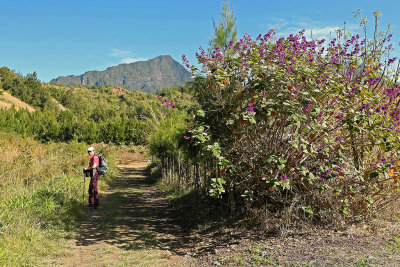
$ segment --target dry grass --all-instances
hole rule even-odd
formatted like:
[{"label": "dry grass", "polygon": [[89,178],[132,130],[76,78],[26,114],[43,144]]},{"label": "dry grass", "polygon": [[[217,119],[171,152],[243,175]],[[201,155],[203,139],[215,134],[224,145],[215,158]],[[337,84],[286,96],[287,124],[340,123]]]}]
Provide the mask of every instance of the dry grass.
[{"label": "dry grass", "polygon": [[[29,190],[42,183],[51,179],[55,176],[63,174],[72,175],[76,175],[77,170],[73,170],[71,166],[83,165],[86,160],[84,153],[80,156],[76,155],[77,151],[69,151],[68,144],[43,144],[39,143],[32,138],[27,138],[23,139],[10,134],[0,133],[0,199],[7,199],[9,195],[14,195],[19,192]],[[80,145],[83,153],[85,151],[84,146]]]},{"label": "dry grass", "polygon": [[[87,145],[75,142],[68,143],[50,143],[46,144],[40,143],[31,138],[22,138],[12,134],[0,133],[0,266],[38,266],[41,260],[49,255],[58,254],[64,245],[65,239],[78,224],[79,219],[85,211],[82,201],[82,168],[88,164],[88,156],[86,152]],[[112,159],[111,150],[99,145],[109,157],[110,163],[109,175],[103,179],[102,184],[106,184],[113,179],[117,172],[115,165]]]}]

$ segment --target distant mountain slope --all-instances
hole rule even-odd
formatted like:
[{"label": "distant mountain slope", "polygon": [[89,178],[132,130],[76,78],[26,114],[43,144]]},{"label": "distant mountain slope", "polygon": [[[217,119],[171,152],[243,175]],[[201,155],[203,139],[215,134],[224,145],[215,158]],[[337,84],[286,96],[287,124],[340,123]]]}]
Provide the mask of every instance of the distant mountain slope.
[{"label": "distant mountain slope", "polygon": [[72,75],[66,76],[61,76],[51,81],[51,83],[56,83],[66,85],[111,85],[123,87],[129,90],[135,90],[135,89],[147,92],[153,92],[159,89],[181,85],[186,81],[191,80],[191,74],[180,64],[170,56],[165,55],[146,61],[136,62],[128,64],[122,64],[108,68],[104,71],[89,71],[79,76]]}]

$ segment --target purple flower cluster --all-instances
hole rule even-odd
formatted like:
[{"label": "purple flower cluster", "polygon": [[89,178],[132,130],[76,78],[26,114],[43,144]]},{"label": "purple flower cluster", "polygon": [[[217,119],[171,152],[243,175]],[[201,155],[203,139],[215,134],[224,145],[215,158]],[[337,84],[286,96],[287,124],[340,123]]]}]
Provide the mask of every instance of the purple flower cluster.
[{"label": "purple flower cluster", "polygon": [[189,61],[188,60],[185,55],[182,55],[182,60],[185,66],[189,69],[190,69]]},{"label": "purple flower cluster", "polygon": [[397,60],[397,57],[395,57],[388,60],[388,65],[389,65],[393,63]]},{"label": "purple flower cluster", "polygon": [[325,171],[321,176],[322,177],[321,180],[323,182],[325,182],[326,179],[330,177],[329,176],[332,171],[332,169],[329,169]]},{"label": "purple flower cluster", "polygon": [[340,114],[334,117],[339,121],[341,121],[344,117],[344,115],[342,114]]},{"label": "purple flower cluster", "polygon": [[303,106],[302,111],[305,112],[309,111],[310,107],[312,106],[313,102],[310,100],[311,101],[307,101],[309,102]]},{"label": "purple flower cluster", "polygon": [[247,111],[248,115],[250,113],[254,113],[254,106],[252,102],[251,101],[248,105]]},{"label": "purple flower cluster", "polygon": [[169,100],[165,98],[165,99],[159,95],[158,94],[158,98],[161,102],[163,104],[168,108],[176,108],[176,107],[173,101],[169,101]]},{"label": "purple flower cluster", "polygon": [[[365,51],[366,39],[361,40],[359,35],[353,36],[342,44],[335,39],[325,46],[325,40],[309,40],[304,36],[305,30],[300,31],[298,34],[292,34],[286,38],[280,38],[274,42],[275,30],[270,30],[266,35],[258,35],[254,41],[248,33],[236,43],[231,42],[226,46],[224,51],[230,49],[235,56],[227,60],[224,52],[218,46],[210,53],[206,53],[202,47],[200,47],[200,53],[196,53],[197,60],[202,66],[204,71],[209,71],[218,68],[225,70],[232,67],[231,63],[231,59],[236,57],[239,60],[235,64],[238,81],[238,85],[245,85],[248,81],[245,77],[249,75],[248,71],[255,62],[268,62],[268,69],[271,70],[283,70],[288,73],[296,72],[301,65],[298,66],[299,62],[307,62],[311,67],[315,64],[319,65],[329,71],[329,64],[334,69],[339,67],[343,78],[342,82],[350,89],[344,92],[347,98],[353,98],[360,90],[361,81],[370,85],[375,85],[382,80],[377,76],[369,76],[370,67],[365,68],[364,71],[360,71],[359,63],[354,59],[359,57]],[[324,89],[324,85],[333,73],[328,71],[320,76],[318,81],[314,81]],[[396,58],[389,59],[387,64],[391,64],[397,60]],[[184,64],[188,64],[187,59],[183,57]],[[388,40],[382,40],[383,43]],[[292,96],[293,100],[297,98]],[[308,80],[309,76],[304,79]]]},{"label": "purple flower cluster", "polygon": [[366,83],[367,83],[372,86],[377,84],[381,81],[381,77],[371,77],[366,79]]},{"label": "purple flower cluster", "polygon": [[392,119],[395,121],[400,121],[400,109],[398,108],[396,109],[390,114]]},{"label": "purple flower cluster", "polygon": [[397,98],[400,94],[400,86],[396,84],[396,85],[393,86],[385,90],[385,94],[390,98],[393,99]]}]

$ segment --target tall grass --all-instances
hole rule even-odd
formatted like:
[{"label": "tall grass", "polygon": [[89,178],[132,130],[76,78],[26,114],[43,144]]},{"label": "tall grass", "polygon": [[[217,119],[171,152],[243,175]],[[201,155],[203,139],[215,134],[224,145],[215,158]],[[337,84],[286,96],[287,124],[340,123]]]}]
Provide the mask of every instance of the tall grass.
[{"label": "tall grass", "polygon": [[[88,158],[86,152],[86,144],[72,142],[67,144],[61,143],[53,143],[45,144],[39,143],[30,138],[21,138],[12,134],[0,133],[0,266],[34,266],[39,264],[45,257],[59,253],[63,243],[63,239],[69,236],[79,223],[79,218],[85,213],[82,192],[83,182],[82,167],[88,165]],[[118,174],[110,151],[104,146],[98,146],[110,163],[110,172],[101,184],[103,188]]]}]

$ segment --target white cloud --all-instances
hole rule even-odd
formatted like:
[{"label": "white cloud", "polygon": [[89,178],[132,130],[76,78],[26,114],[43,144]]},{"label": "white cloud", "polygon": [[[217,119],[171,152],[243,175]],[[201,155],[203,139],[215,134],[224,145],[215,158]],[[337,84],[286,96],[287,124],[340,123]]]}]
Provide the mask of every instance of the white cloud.
[{"label": "white cloud", "polygon": [[321,40],[322,39],[326,39],[328,40],[334,38],[336,35],[337,30],[341,28],[337,26],[326,26],[320,27],[314,26],[312,27],[306,27],[292,28],[286,29],[282,31],[277,30],[279,34],[285,36],[289,36],[287,35],[298,33],[300,30],[305,29],[305,36],[308,38],[317,39]]},{"label": "white cloud", "polygon": [[139,61],[145,61],[148,59],[144,58],[139,58],[128,57],[121,59],[121,63],[125,63],[127,64]]},{"label": "white cloud", "polygon": [[[263,28],[267,30],[272,29],[277,29],[277,37],[286,37],[292,34],[296,34],[300,31],[304,29],[305,31],[305,35],[307,38],[320,39],[318,40],[324,39],[329,40],[336,37],[336,33],[338,29],[342,29],[344,25],[331,25],[317,21],[313,21],[307,18],[299,17],[295,17],[290,20],[276,19],[274,23],[270,24],[259,25]],[[358,24],[350,24],[346,23],[346,31],[354,33],[360,32],[360,28]]]},{"label": "white cloud", "polygon": [[118,64],[124,63],[127,64],[139,61],[146,61],[147,59],[148,58],[138,57],[133,57],[131,51],[118,49],[117,48],[113,48],[109,54],[109,56],[120,59]]}]

